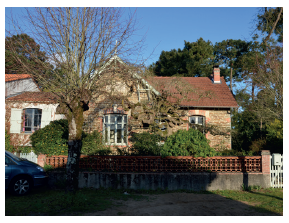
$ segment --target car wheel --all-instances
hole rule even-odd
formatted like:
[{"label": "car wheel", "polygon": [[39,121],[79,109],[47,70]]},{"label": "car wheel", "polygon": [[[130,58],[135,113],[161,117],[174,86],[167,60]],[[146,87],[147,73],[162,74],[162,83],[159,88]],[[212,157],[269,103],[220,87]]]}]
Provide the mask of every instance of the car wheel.
[{"label": "car wheel", "polygon": [[32,185],[30,179],[28,177],[22,176],[23,177],[18,177],[12,180],[11,185],[10,183],[10,188],[9,188],[11,193],[18,196],[27,194],[30,190]]}]

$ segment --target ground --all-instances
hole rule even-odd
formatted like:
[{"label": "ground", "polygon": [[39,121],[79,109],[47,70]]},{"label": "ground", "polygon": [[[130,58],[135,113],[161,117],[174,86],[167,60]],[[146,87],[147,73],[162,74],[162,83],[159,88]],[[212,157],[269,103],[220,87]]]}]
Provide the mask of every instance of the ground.
[{"label": "ground", "polygon": [[236,201],[214,194],[205,194],[183,193],[166,193],[168,194],[148,195],[148,199],[140,201],[130,199],[126,201],[120,200],[114,201],[115,206],[112,207],[104,211],[97,211],[97,212],[82,214],[88,216],[119,216],[117,215],[126,216],[251,216],[274,215],[279,215],[275,213],[270,213],[258,212],[253,209],[252,206],[257,205],[251,203]]}]

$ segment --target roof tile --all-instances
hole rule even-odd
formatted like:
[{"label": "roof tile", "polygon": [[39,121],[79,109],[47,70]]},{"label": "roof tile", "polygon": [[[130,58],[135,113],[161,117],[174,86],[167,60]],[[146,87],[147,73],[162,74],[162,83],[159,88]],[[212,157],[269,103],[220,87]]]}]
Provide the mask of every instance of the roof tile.
[{"label": "roof tile", "polygon": [[[180,106],[201,107],[239,107],[234,97],[226,83],[224,78],[221,77],[221,84],[214,84],[209,77],[151,77],[146,79],[149,83],[152,86],[158,91],[166,89],[172,93],[176,93],[172,96],[168,96],[168,100],[175,103],[179,100]],[[187,98],[181,98],[184,97],[178,93],[180,92],[175,86],[181,86],[183,90],[187,87],[193,90],[186,95]],[[174,81],[176,84],[172,84]]]},{"label": "roof tile", "polygon": [[13,81],[18,80],[32,78],[30,74],[5,74],[5,82]]},{"label": "roof tile", "polygon": [[13,101],[30,102],[48,103],[57,103],[55,95],[49,92],[25,92],[23,93],[6,99],[6,101],[12,102]]}]

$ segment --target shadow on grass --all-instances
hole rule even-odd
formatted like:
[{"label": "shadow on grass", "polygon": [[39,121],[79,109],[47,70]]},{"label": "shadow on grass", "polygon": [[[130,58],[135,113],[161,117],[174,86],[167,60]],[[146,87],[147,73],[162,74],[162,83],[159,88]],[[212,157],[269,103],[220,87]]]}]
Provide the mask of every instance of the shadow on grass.
[{"label": "shadow on grass", "polygon": [[[41,216],[49,215],[56,216],[63,216],[86,215],[86,213],[93,213],[89,215],[109,215],[116,216],[120,214],[128,216],[134,215],[139,216],[143,215],[160,216],[241,216],[282,215],[261,207],[256,207],[240,201],[229,199],[210,191],[190,191],[186,190],[170,191],[158,189],[159,190],[135,190],[113,189],[90,189],[86,188],[80,189],[74,194],[65,193],[65,190],[59,189],[52,189],[47,186],[36,188],[28,195],[21,197],[13,196],[6,192],[5,201],[5,215],[10,216],[20,216],[25,215],[32,216],[36,215]],[[114,205],[116,200],[119,205]]]}]

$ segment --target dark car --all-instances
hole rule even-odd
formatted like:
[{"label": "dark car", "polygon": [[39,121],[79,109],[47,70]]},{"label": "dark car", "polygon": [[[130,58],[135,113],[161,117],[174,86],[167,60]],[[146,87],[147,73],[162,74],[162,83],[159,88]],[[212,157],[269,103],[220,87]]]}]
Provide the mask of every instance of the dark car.
[{"label": "dark car", "polygon": [[9,189],[12,194],[19,195],[24,195],[28,193],[34,186],[38,186],[45,185],[48,177],[45,171],[42,167],[37,164],[27,160],[27,159],[17,157],[17,156],[5,150],[5,189]]}]

